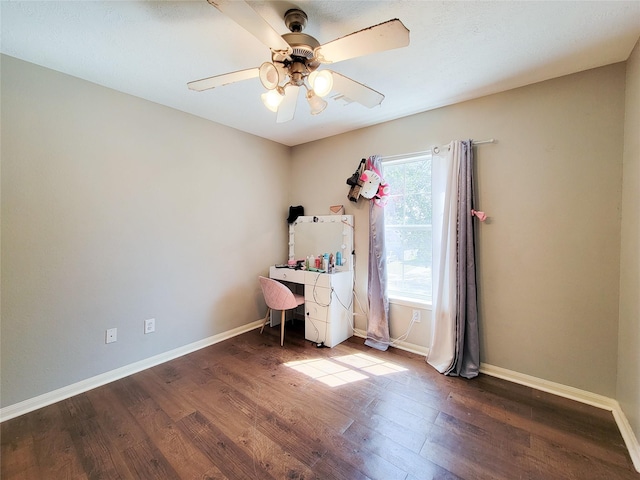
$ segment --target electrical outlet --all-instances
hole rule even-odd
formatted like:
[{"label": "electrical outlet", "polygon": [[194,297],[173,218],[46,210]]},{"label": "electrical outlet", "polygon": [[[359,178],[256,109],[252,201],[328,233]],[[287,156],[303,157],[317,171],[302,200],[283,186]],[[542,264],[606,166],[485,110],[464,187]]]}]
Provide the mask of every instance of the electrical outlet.
[{"label": "electrical outlet", "polygon": [[420,310],[413,310],[412,317],[412,321],[416,323],[420,323],[421,321],[421,314]]},{"label": "electrical outlet", "polygon": [[117,341],[117,328],[106,329],[105,342],[107,344],[112,343]]},{"label": "electrical outlet", "polygon": [[148,319],[144,321],[144,334],[147,334],[155,332],[155,319]]}]

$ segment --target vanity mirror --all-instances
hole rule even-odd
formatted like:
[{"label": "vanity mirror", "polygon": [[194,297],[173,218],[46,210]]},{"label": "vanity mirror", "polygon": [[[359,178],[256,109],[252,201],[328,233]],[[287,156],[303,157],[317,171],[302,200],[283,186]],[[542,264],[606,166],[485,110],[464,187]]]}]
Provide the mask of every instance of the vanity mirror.
[{"label": "vanity mirror", "polygon": [[289,227],[289,260],[296,260],[304,259],[312,255],[317,256],[324,253],[331,253],[335,256],[337,252],[341,252],[342,266],[336,266],[336,271],[352,270],[353,234],[353,215],[324,215],[322,216],[300,216]]}]

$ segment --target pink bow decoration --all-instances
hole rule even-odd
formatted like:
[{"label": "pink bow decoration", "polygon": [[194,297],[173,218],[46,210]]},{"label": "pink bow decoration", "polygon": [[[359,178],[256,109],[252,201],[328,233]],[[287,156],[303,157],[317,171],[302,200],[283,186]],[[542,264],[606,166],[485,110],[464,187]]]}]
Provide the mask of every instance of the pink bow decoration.
[{"label": "pink bow decoration", "polygon": [[487,218],[486,212],[478,211],[472,209],[471,211],[471,215],[474,216],[474,215],[482,222],[484,222]]}]

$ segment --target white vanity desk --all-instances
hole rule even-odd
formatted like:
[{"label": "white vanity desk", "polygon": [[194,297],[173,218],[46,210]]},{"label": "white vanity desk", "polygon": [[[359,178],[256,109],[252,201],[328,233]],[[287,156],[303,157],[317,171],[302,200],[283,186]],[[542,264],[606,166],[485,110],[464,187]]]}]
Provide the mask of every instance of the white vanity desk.
[{"label": "white vanity desk", "polygon": [[[353,215],[328,215],[326,216],[300,216],[289,228],[289,256],[290,260],[303,259],[312,254],[317,255],[324,252],[336,254],[339,250],[343,260],[343,265],[337,266],[332,273],[323,273],[270,266],[269,277],[289,283],[292,290],[304,293],[305,301],[304,307],[305,339],[317,343],[323,342],[325,346],[332,347],[353,336]],[[270,324],[274,326],[280,324],[280,312],[272,312]]]}]

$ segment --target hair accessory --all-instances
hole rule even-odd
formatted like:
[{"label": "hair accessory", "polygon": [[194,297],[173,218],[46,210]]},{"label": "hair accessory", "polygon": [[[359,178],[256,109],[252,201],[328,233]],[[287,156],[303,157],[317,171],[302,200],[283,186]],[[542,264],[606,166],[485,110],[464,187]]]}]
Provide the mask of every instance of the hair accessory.
[{"label": "hair accessory", "polygon": [[292,224],[299,216],[304,216],[304,207],[300,205],[298,206],[290,206],[289,209],[289,215],[287,219],[288,224]]}]

